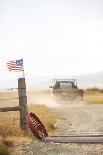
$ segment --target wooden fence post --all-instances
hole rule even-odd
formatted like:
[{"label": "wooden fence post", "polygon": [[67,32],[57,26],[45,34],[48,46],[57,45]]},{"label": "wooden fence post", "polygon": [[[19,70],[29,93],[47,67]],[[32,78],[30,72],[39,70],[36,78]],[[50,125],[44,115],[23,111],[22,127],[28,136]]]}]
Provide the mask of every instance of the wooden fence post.
[{"label": "wooden fence post", "polygon": [[19,101],[20,111],[19,109],[20,113],[20,125],[22,130],[27,130],[28,128],[28,126],[26,120],[26,115],[28,111],[27,104],[26,88],[25,78],[19,78],[18,81],[18,91]]}]

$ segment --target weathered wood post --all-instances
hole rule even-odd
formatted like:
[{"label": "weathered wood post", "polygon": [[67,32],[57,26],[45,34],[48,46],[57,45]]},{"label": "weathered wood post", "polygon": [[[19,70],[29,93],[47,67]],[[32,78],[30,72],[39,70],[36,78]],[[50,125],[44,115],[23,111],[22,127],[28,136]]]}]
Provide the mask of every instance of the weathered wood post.
[{"label": "weathered wood post", "polygon": [[19,103],[20,111],[19,109],[20,113],[20,125],[22,130],[27,130],[28,128],[28,126],[26,120],[26,115],[28,111],[27,104],[26,88],[25,78],[19,78],[18,81],[18,89]]}]

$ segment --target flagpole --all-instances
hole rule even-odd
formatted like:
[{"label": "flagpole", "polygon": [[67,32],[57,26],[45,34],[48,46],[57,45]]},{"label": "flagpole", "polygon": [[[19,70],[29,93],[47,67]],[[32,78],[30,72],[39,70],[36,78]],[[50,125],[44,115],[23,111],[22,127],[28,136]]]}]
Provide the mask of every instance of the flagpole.
[{"label": "flagpole", "polygon": [[25,77],[25,73],[23,69],[23,77]]},{"label": "flagpole", "polygon": [[[23,78],[25,78],[24,66],[24,63],[23,66]],[[22,59],[23,61],[23,58]]]}]

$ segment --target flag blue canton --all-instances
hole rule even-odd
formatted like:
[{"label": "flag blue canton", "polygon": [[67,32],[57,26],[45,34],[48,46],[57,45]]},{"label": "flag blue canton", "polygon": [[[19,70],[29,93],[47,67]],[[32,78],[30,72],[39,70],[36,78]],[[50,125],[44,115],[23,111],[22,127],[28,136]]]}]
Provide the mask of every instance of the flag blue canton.
[{"label": "flag blue canton", "polygon": [[21,60],[16,60],[16,65],[19,66],[23,66],[23,59],[19,59]]}]

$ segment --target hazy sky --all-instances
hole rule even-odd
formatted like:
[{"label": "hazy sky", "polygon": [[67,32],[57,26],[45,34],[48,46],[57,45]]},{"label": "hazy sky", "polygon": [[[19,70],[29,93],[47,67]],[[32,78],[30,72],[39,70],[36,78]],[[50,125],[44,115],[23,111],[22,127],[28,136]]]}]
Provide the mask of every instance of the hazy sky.
[{"label": "hazy sky", "polygon": [[25,73],[26,71],[27,76],[40,76],[44,75],[48,76],[52,75],[56,76],[61,75],[65,76],[82,74],[86,73],[95,72],[103,70],[103,0],[0,0],[0,67],[1,77],[9,76],[13,76],[14,74],[8,72],[6,66],[6,61],[22,58],[24,59]]}]

